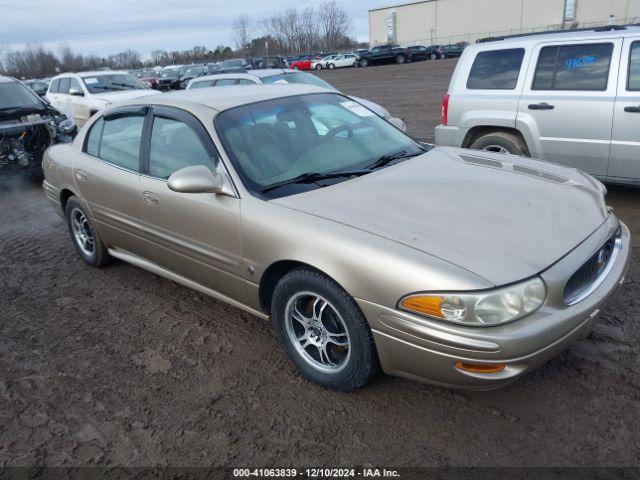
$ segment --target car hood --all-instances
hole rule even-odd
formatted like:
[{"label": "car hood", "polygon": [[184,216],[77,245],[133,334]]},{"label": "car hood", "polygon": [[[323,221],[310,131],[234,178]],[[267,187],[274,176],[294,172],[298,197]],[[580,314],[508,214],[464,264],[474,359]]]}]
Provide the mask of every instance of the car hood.
[{"label": "car hood", "polygon": [[141,90],[132,90],[120,91],[108,92],[93,94],[93,97],[110,102],[110,103],[123,101],[145,96],[150,95],[158,94],[158,92],[154,90]]},{"label": "car hood", "polygon": [[529,277],[541,272],[575,248],[601,225],[609,214],[604,201],[604,186],[580,171],[512,155],[487,154],[450,148],[436,148],[425,154],[367,175],[317,190],[273,200],[277,204],[359,229],[440,258],[476,274],[495,285],[502,285]]}]

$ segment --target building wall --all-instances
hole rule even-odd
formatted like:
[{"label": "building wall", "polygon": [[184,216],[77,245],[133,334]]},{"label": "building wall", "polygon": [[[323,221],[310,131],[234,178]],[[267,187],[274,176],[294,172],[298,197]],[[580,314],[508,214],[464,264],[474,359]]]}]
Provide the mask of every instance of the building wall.
[{"label": "building wall", "polygon": [[[454,43],[460,41],[473,42],[479,38],[495,35],[504,35],[532,31],[559,29],[563,25],[564,0],[428,0],[424,1],[369,11],[371,45],[388,43],[388,28],[387,24],[390,12],[395,12],[395,43],[403,45],[441,43]],[[616,23],[631,22],[635,16],[640,23],[640,0],[577,0],[576,22],[580,25],[606,24],[610,15],[614,15]]]}]

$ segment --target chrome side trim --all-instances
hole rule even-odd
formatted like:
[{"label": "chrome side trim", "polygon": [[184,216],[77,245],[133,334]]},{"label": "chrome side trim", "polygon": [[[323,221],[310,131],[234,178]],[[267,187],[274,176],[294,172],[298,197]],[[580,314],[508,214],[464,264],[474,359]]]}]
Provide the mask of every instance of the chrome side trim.
[{"label": "chrome side trim", "polygon": [[220,293],[166,269],[152,262],[122,250],[116,249],[108,249],[110,255],[123,261],[173,281],[187,287],[200,292],[211,297],[264,319],[268,319],[270,317],[264,313],[254,309]]},{"label": "chrome side trim", "polygon": [[615,240],[612,254],[606,266],[600,274],[588,288],[583,292],[575,297],[565,301],[566,306],[570,306],[575,305],[588,297],[602,284],[611,271],[622,248],[622,239],[620,235],[618,235]]}]

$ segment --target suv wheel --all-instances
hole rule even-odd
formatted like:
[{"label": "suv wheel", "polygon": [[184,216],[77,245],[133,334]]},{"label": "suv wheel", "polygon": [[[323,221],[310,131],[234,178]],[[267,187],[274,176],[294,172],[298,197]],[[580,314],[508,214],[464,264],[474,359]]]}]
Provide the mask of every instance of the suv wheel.
[{"label": "suv wheel", "polygon": [[511,133],[498,131],[485,134],[478,138],[471,144],[470,148],[473,149],[499,153],[507,153],[524,156],[528,156],[529,154],[526,144],[519,136]]},{"label": "suv wheel", "polygon": [[406,61],[406,56],[402,54],[401,54],[396,57],[396,63],[399,64],[404,64]]},{"label": "suv wheel", "polygon": [[273,296],[272,317],[279,342],[300,373],[308,379],[325,387],[345,391],[354,390],[370,382],[379,370],[379,364],[372,334],[367,322],[353,298],[331,279],[316,271],[304,267],[293,271],[283,277],[278,284]]},{"label": "suv wheel", "polygon": [[101,267],[109,263],[111,259],[106,248],[102,242],[85,208],[76,196],[68,199],[65,209],[65,215],[67,222],[69,233],[76,250],[82,259],[88,264],[95,267]]},{"label": "suv wheel", "polygon": [[360,60],[359,65],[361,67],[367,67],[369,64],[368,60],[365,58],[364,58]]},{"label": "suv wheel", "polygon": [[335,69],[335,65],[331,63],[330,63],[327,65],[328,69],[332,70]]}]

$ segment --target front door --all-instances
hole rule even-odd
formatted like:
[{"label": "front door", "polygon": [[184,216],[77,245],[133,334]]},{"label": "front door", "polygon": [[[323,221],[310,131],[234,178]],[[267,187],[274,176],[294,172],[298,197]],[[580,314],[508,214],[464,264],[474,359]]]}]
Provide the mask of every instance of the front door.
[{"label": "front door", "polygon": [[580,169],[594,175],[605,176],[607,172],[614,104],[616,94],[618,70],[612,67],[620,56],[622,41],[619,37],[594,41],[581,41],[570,44],[553,42],[539,44],[533,49],[532,60],[518,108],[518,123],[527,123],[535,144],[529,146],[533,156],[557,163]]},{"label": "front door", "polygon": [[179,109],[164,107],[154,107],[144,175],[140,177],[139,202],[141,206],[141,224],[147,244],[147,257],[160,266],[236,300],[243,301],[247,298],[241,266],[240,215],[240,198],[205,193],[196,194],[174,192],[168,188],[167,181],[171,174],[187,166],[204,165],[213,170],[222,168],[221,160],[209,135],[199,122],[190,114]]},{"label": "front door", "polygon": [[615,105],[608,176],[627,179],[640,179],[640,39],[626,38],[623,48],[618,85],[618,92]]}]

